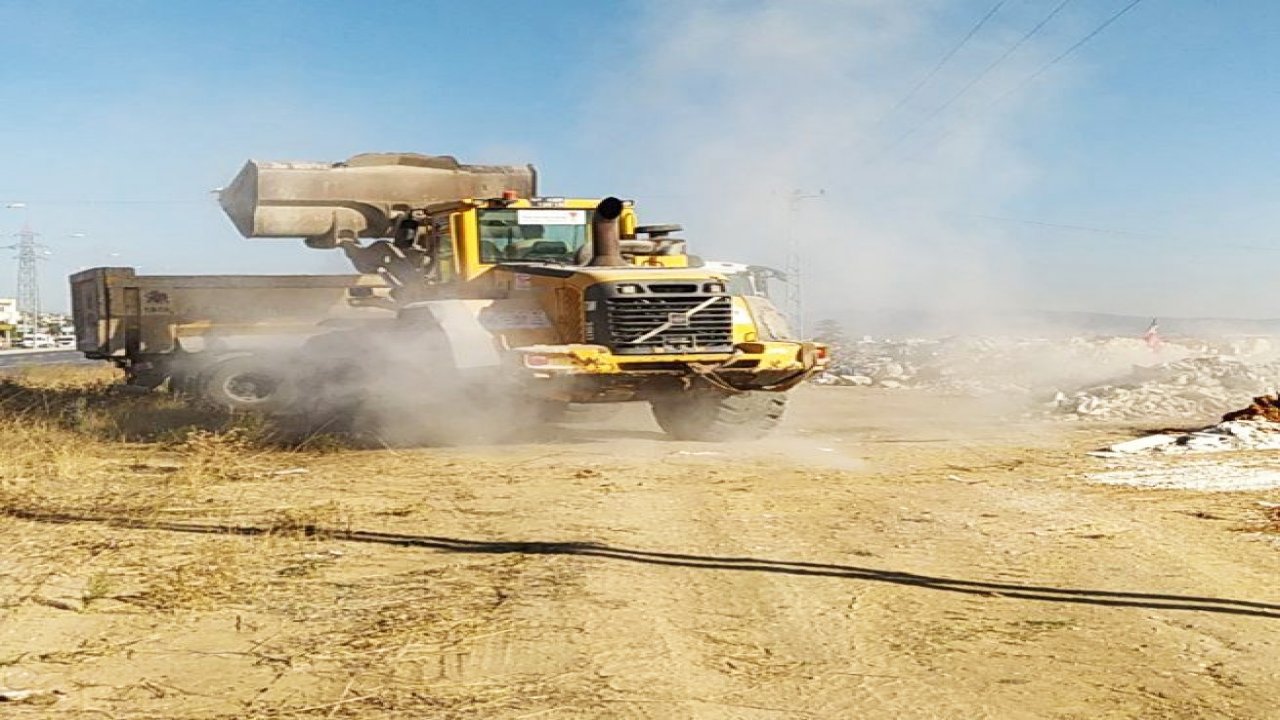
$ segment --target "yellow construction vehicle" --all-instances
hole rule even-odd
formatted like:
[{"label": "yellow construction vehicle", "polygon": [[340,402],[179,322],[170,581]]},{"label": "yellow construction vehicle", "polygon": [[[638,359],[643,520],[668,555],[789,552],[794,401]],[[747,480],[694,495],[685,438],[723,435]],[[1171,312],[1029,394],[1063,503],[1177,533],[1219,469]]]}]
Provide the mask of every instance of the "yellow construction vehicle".
[{"label": "yellow construction vehicle", "polygon": [[[789,390],[826,364],[825,346],[790,338],[782,317],[764,296],[733,295],[724,274],[698,265],[673,226],[640,225],[632,203],[611,197],[599,200],[539,196],[532,166],[470,166],[448,157],[401,154],[359,156],[338,164],[250,162],[220,196],[224,208],[244,237],[302,237],[311,248],[341,248],[361,273],[382,275],[392,292],[367,301],[392,305],[398,319],[387,327],[319,339],[308,348],[309,393],[330,405],[406,400],[406,388],[428,382],[434,390],[482,386],[504,398],[556,403],[648,401],[660,426],[674,438],[704,440],[756,437],[771,429],[781,417]],[[453,402],[480,403],[474,396],[454,396]]]}]

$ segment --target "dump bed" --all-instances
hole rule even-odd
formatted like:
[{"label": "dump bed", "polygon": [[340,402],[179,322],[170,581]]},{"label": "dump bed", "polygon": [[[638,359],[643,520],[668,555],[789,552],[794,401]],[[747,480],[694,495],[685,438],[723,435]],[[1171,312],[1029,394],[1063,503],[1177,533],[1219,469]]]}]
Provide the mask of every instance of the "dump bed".
[{"label": "dump bed", "polygon": [[386,293],[386,286],[379,277],[366,275],[138,275],[132,267],[110,267],[85,270],[71,276],[72,307],[78,350],[91,358],[117,358],[167,354],[179,349],[195,353],[215,345],[240,344],[258,338],[313,334],[322,331],[326,323],[390,317],[390,311],[374,307],[357,307],[349,301],[351,296],[366,298]]}]

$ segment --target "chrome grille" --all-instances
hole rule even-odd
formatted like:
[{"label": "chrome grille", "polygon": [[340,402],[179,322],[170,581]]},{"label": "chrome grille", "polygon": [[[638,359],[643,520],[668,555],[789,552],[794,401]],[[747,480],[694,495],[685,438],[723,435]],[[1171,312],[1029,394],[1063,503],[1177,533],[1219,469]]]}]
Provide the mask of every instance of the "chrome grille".
[{"label": "chrome grille", "polygon": [[609,345],[617,354],[659,354],[731,352],[733,348],[731,297],[722,294],[694,293],[677,294],[659,291],[625,295],[612,294],[604,300],[605,320]]}]

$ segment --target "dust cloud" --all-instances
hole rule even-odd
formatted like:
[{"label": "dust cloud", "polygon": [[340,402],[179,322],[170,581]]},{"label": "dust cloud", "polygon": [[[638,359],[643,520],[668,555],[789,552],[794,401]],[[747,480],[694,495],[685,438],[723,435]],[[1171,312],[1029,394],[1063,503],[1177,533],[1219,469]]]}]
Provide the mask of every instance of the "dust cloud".
[{"label": "dust cloud", "polygon": [[[1043,9],[1014,7],[930,78],[930,69],[973,18],[942,23],[943,3],[903,3],[883,0],[645,3],[628,31],[628,55],[603,65],[612,73],[584,91],[584,148],[591,152],[585,185],[636,197],[644,222],[681,222],[695,252],[706,258],[788,266],[788,246],[798,246],[808,336],[819,319],[831,317],[850,329],[910,324],[914,330],[945,335],[989,332],[1011,312],[1037,307],[1034,283],[1027,282],[1015,247],[981,214],[998,214],[1036,177],[1020,153],[1011,130],[1051,111],[1052,85],[1002,99],[1049,56],[1035,41],[1024,44],[953,102],[951,98],[1014,42]],[[403,407],[406,388],[398,382],[381,395],[391,407]],[[1047,371],[1061,370],[1058,357],[1019,358]],[[388,426],[414,414],[397,410],[377,425]],[[806,445],[801,454],[812,458],[820,453]],[[460,399],[457,408],[477,405]]]},{"label": "dust cloud", "polygon": [[937,332],[981,331],[986,320],[1036,303],[1015,251],[995,226],[976,219],[978,213],[996,213],[1035,177],[1009,135],[1010,128],[1050,110],[1044,87],[999,100],[1042,62],[1045,52],[1029,41],[944,111],[936,111],[1022,32],[1021,17],[980,34],[913,96],[907,95],[972,19],[939,28],[940,3],[807,0],[800,2],[655,3],[647,6],[636,35],[645,38],[628,75],[589,112],[589,133],[601,143],[624,144],[617,182],[633,191],[648,221],[682,221],[695,251],[708,258],[786,266],[788,240],[799,239],[808,330],[818,318],[838,318],[854,328],[898,313]]},{"label": "dust cloud", "polygon": [[442,330],[430,313],[409,311],[398,318],[316,336],[303,347],[289,376],[303,401],[296,408],[308,431],[340,431],[372,445],[391,446],[486,444],[537,438],[557,406],[523,395],[512,379],[482,359],[495,353],[491,340],[482,341]]}]

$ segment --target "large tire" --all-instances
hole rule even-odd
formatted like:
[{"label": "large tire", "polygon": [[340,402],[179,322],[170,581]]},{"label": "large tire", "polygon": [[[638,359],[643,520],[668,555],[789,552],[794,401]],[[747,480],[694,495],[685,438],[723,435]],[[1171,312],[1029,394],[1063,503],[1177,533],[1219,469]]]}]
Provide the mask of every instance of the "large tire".
[{"label": "large tire", "polygon": [[200,394],[207,401],[233,411],[248,411],[270,415],[287,412],[293,408],[298,398],[297,385],[289,375],[288,364],[284,362],[273,362],[271,358],[261,356],[245,355],[230,358],[219,362],[204,373],[200,385]]},{"label": "large tire", "polygon": [[712,390],[669,394],[652,400],[651,405],[655,420],[668,435],[678,440],[713,441],[748,440],[763,437],[778,425],[785,411],[787,396],[780,392],[751,391],[733,394]]}]

